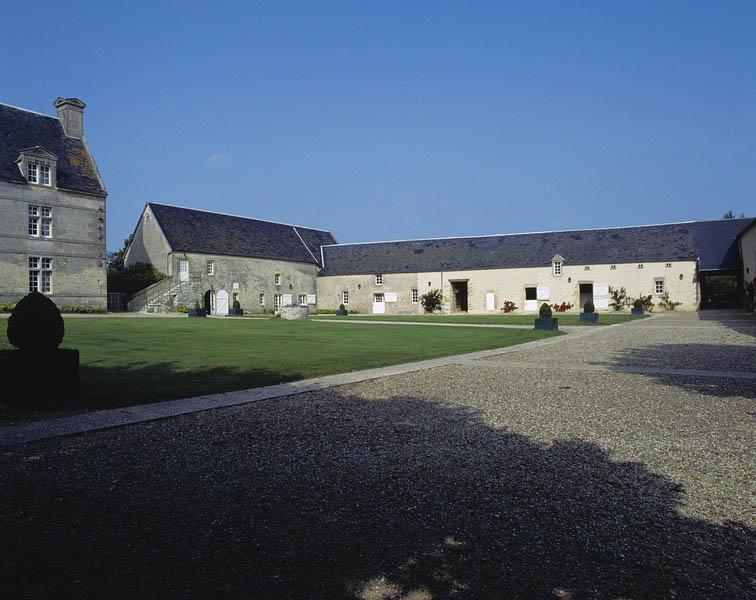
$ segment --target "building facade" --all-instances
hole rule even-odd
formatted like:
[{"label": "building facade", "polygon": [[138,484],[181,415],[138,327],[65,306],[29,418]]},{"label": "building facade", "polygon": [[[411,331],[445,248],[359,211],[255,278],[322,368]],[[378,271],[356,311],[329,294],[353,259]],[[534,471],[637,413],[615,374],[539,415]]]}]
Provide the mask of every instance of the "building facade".
[{"label": "building facade", "polygon": [[105,224],[106,191],[85,138],[83,118],[85,103],[75,98],[58,98],[54,103],[59,116],[52,117],[0,103],[0,284],[0,302],[14,302],[33,290],[43,293],[59,305],[79,305],[105,308],[107,295]]},{"label": "building facade", "polygon": [[629,297],[652,296],[656,303],[666,293],[672,301],[681,303],[678,310],[742,305],[743,288],[736,275],[742,267],[737,237],[753,223],[753,219],[726,220],[606,229],[353,244],[327,245],[323,247],[323,267],[318,276],[318,295],[322,308],[334,308],[342,304],[354,312],[378,314],[414,314],[423,312],[420,300],[423,294],[436,288],[443,292],[443,312],[495,313],[500,311],[505,301],[515,302],[518,312],[536,312],[541,303],[572,305],[578,311],[588,299],[593,301],[597,310],[608,310],[611,302],[610,290],[625,288]]},{"label": "building facade", "polygon": [[196,301],[211,314],[225,315],[237,300],[246,314],[268,312],[287,305],[304,305],[317,310],[317,274],[320,268],[320,249],[323,244],[336,242],[328,231],[153,203],[145,206],[125,254],[125,266],[141,263],[152,264],[168,277],[128,299],[130,311],[171,312],[180,307],[192,308]]}]

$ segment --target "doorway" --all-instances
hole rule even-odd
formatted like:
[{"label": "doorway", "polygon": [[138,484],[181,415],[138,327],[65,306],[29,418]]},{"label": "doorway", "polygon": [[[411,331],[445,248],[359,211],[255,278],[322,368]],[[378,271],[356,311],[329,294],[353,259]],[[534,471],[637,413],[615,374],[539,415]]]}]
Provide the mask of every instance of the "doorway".
[{"label": "doorway", "polygon": [[468,312],[468,280],[464,281],[450,281],[452,292],[453,302],[452,300],[451,312]]},{"label": "doorway", "polygon": [[579,283],[579,304],[580,310],[584,306],[586,302],[590,300],[592,303],[594,300],[594,296],[593,283]]},{"label": "doorway", "polygon": [[206,314],[210,315],[215,314],[215,296],[210,289],[204,295],[203,306]]},{"label": "doorway", "polygon": [[719,272],[712,273],[700,273],[699,277],[701,290],[701,297],[700,310],[710,309],[742,308],[743,302],[742,285],[740,282],[740,278],[737,273]]},{"label": "doorway", "polygon": [[375,293],[373,301],[373,314],[385,314],[385,299],[383,293]]}]

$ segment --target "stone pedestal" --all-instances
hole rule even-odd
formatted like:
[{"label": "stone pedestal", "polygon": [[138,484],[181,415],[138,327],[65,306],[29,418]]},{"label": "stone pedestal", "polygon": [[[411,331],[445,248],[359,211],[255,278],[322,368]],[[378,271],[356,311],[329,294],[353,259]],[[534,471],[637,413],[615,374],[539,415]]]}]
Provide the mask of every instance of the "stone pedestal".
[{"label": "stone pedestal", "polygon": [[60,405],[67,399],[75,399],[79,393],[79,351],[72,349],[58,349],[53,351],[37,352],[18,350],[0,350],[0,379],[3,383],[3,403],[9,406],[39,406]]}]

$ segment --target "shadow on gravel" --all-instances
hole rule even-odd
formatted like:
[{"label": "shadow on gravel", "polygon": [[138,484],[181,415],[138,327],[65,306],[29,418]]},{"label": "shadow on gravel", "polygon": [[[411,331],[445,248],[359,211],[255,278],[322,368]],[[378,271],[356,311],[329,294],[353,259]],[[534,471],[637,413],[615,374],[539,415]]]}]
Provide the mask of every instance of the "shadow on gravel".
[{"label": "shadow on gravel", "polygon": [[699,311],[699,321],[715,322],[736,332],[746,335],[756,337],[756,313],[744,311]]},{"label": "shadow on gravel", "polygon": [[497,598],[744,598],[753,593],[755,531],[740,523],[714,524],[682,516],[677,510],[685,490],[639,463],[615,462],[597,446],[574,439],[546,445],[486,424],[480,416],[426,399],[401,397],[372,401],[331,392],[325,401],[306,395],[41,444],[0,455],[5,491],[0,497],[3,594],[9,598],[200,598],[204,599],[345,598],[382,599]]},{"label": "shadow on gravel", "polygon": [[[639,348],[633,347],[614,353],[610,362],[597,363],[612,369],[617,369],[637,367],[659,369],[692,369],[708,371],[743,372],[756,374],[756,344],[750,346],[730,344],[700,344],[673,344]],[[687,391],[719,397],[741,396],[749,399],[756,398],[756,380],[707,377],[657,373],[642,373],[660,384],[681,388]]]}]

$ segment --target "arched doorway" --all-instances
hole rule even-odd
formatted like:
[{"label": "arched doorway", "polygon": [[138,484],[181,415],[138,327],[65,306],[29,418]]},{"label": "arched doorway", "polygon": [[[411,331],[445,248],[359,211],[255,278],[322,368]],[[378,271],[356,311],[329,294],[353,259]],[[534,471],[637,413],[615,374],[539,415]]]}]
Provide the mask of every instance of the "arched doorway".
[{"label": "arched doorway", "polygon": [[203,302],[203,306],[205,310],[207,315],[215,314],[216,310],[215,298],[215,294],[210,290],[205,292]]}]

